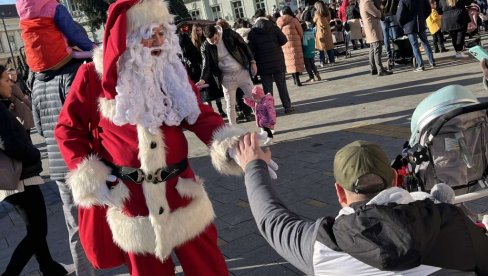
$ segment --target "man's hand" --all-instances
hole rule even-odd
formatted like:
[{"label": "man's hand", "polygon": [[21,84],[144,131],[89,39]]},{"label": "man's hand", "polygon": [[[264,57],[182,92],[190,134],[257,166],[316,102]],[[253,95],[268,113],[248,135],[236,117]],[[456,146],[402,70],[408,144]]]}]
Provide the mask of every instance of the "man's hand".
[{"label": "man's hand", "polygon": [[194,84],[198,87],[201,86],[205,84],[205,80],[202,79],[200,80],[196,83]]},{"label": "man's hand", "polygon": [[484,77],[485,80],[488,80],[488,68],[487,63],[486,65],[487,60],[483,58],[480,62],[480,64]]},{"label": "man's hand", "polygon": [[258,141],[257,135],[254,131],[253,133],[249,133],[245,134],[239,142],[236,147],[236,155],[239,162],[240,167],[245,171],[245,169],[248,163],[254,160],[260,159],[264,160],[268,165],[271,160],[271,152],[268,148],[265,152],[261,148]]},{"label": "man's hand", "polygon": [[256,63],[251,63],[251,73],[254,78],[257,74],[257,68]]}]

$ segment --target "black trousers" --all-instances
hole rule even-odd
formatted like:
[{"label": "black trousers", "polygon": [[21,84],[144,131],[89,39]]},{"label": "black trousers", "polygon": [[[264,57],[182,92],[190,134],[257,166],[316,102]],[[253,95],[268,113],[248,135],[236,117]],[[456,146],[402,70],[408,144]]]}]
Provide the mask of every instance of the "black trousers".
[{"label": "black trousers", "polygon": [[13,253],[5,271],[1,276],[8,276],[13,275],[18,276],[34,254],[39,264],[39,267],[43,275],[66,275],[67,271],[59,264],[52,259],[46,240],[48,230],[46,210],[44,199],[39,186],[34,186],[26,186],[24,192],[19,193],[9,196],[5,200],[14,206],[16,210],[26,224],[27,234],[17,246]]},{"label": "black trousers", "polygon": [[261,79],[264,92],[265,93],[269,93],[273,94],[273,80],[274,80],[278,89],[280,99],[284,108],[288,109],[292,107],[286,83],[285,71],[277,73],[269,74],[265,75],[261,74]]},{"label": "black trousers", "polygon": [[466,30],[458,30],[454,31],[451,31],[449,32],[452,39],[452,43],[454,47],[455,51],[457,51],[458,52],[463,50],[464,46],[465,38],[466,34]]},{"label": "black trousers", "polygon": [[443,34],[441,30],[440,30],[434,34],[432,34],[433,38],[434,47],[437,49],[440,45],[441,49],[445,48],[444,43],[444,38]]}]

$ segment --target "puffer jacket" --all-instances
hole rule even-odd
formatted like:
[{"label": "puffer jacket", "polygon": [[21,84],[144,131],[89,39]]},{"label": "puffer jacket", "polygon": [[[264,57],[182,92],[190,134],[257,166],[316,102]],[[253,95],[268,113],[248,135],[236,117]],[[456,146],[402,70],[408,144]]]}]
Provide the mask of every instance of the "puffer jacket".
[{"label": "puffer jacket", "polygon": [[264,75],[276,73],[285,71],[285,62],[282,47],[287,41],[286,36],[281,31],[281,30],[268,20],[260,18],[253,26],[248,36],[248,40],[249,46],[255,57],[259,74]]},{"label": "puffer jacket", "polygon": [[9,112],[7,105],[9,105],[11,101],[2,100],[0,104],[0,149],[4,151],[7,156],[22,162],[22,171],[20,180],[26,179],[40,174],[42,170],[41,156],[39,150],[34,147],[27,134],[24,128],[10,110]]},{"label": "puffer jacket", "polygon": [[286,68],[287,73],[294,73],[303,72],[305,68],[304,63],[303,52],[302,47],[303,31],[300,22],[296,18],[289,15],[283,15],[277,19],[277,25],[285,35],[288,41],[283,47],[283,51],[285,56],[285,60]]},{"label": "puffer jacket", "polygon": [[442,30],[450,32],[451,31],[455,31],[462,30],[466,31],[467,26],[470,20],[468,12],[465,7],[472,3],[468,0],[461,0],[457,1],[456,5],[453,7],[448,6],[446,0],[440,0],[438,5],[437,10],[442,17]]},{"label": "puffer jacket", "polygon": [[[250,61],[254,60],[254,56],[248,46],[240,35],[236,32],[230,29],[225,29],[220,32],[221,36],[221,41],[219,42],[224,44],[231,56],[240,64],[248,70]],[[201,47],[201,53],[203,58],[202,65],[202,74],[200,79],[204,79],[207,83],[212,74],[219,87],[221,87],[222,79],[222,72],[219,68],[218,63],[218,53],[217,46],[211,44],[206,40]],[[219,26],[216,28],[220,30]]]},{"label": "puffer jacket", "polygon": [[68,92],[79,67],[84,61],[72,59],[70,62],[57,71],[50,71],[47,73],[36,73],[32,93],[32,103],[34,120],[38,133],[46,139],[50,171],[50,176],[52,180],[64,180],[65,176],[68,170],[59,150],[56,140],[54,138],[54,129],[57,123],[59,114],[61,110]]}]

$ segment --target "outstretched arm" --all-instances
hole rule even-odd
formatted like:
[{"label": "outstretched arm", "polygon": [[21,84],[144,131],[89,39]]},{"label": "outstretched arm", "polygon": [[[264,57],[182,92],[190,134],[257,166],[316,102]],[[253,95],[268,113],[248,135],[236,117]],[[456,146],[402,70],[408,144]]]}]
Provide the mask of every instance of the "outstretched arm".
[{"label": "outstretched arm", "polygon": [[272,186],[270,177],[268,172],[267,163],[271,158],[271,151],[263,152],[260,147],[255,133],[251,134],[246,134],[240,142],[237,148],[237,155],[241,166],[245,171],[245,183],[249,201],[253,215],[259,230],[263,236],[274,249],[284,258],[296,267],[308,275],[313,275],[313,249],[318,227],[318,223],[300,218],[299,216],[288,210],[277,196]]}]

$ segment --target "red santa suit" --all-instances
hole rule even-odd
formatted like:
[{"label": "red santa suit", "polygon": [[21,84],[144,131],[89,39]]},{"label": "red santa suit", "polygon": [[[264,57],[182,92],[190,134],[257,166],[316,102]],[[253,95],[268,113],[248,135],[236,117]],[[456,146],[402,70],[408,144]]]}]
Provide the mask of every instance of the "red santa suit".
[{"label": "red santa suit", "polygon": [[[196,176],[187,162],[188,144],[183,132],[185,129],[194,132],[199,139],[211,147],[212,162],[220,172],[227,174],[240,174],[242,169],[227,156],[227,149],[236,142],[243,131],[234,127],[225,127],[221,117],[207,106],[198,103],[196,96],[189,85],[164,85],[167,91],[154,97],[155,102],[164,94],[166,100],[171,102],[165,110],[165,120],[156,128],[140,123],[122,123],[116,119],[122,102],[122,80],[118,80],[120,70],[118,61],[126,51],[126,41],[130,42],[131,30],[155,23],[165,26],[166,32],[173,30],[169,24],[172,18],[163,2],[158,0],[119,0],[110,6],[104,39],[103,58],[94,56],[95,63],[81,65],[61,112],[55,134],[62,154],[70,170],[67,182],[71,187],[75,202],[80,208],[79,220],[81,240],[88,257],[96,268],[106,268],[127,264],[131,275],[174,275],[174,267],[169,254],[175,252],[186,275],[228,275],[224,259],[217,245],[217,235],[213,220],[215,215],[210,201],[200,179]],[[137,172],[134,182],[117,174],[123,172],[122,168],[131,168]],[[186,74],[182,77],[179,65],[173,64],[175,71],[179,72],[180,78],[173,80],[188,82]],[[174,43],[176,35],[167,33],[165,43]],[[183,87],[185,91],[171,91],[175,88]],[[130,91],[130,93],[150,93],[145,91]],[[111,206],[105,206],[108,197]],[[119,177],[110,179],[111,174]]]}]

